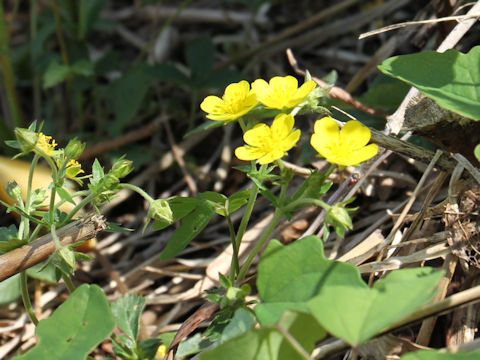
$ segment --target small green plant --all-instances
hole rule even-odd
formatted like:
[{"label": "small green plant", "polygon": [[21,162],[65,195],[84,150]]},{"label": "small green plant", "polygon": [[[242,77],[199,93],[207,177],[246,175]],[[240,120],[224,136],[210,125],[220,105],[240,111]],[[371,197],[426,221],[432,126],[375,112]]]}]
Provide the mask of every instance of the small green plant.
[{"label": "small green plant", "polygon": [[[8,210],[18,213],[21,218],[19,228],[2,228],[1,249],[5,252],[33,241],[42,229],[51,233],[57,249],[44,267],[51,267],[65,282],[72,295],[48,319],[38,322],[29,301],[26,271],[19,276],[24,305],[37,328],[39,344],[17,359],[47,359],[44,349],[54,348],[56,352],[47,354],[49,359],[85,359],[90,351],[108,336],[112,339],[115,354],[123,359],[152,359],[166,350],[159,339],[138,340],[140,315],[145,305],[144,298],[130,294],[109,305],[103,292],[95,285],[83,285],[75,289],[70,278],[77,260],[89,260],[85,255],[75,251],[75,246],[62,246],[56,237],[57,230],[72,221],[87,204],[99,213],[98,206],[108,201],[121,189],[127,188],[137,192],[149,202],[148,218],[153,221],[153,229],[160,230],[181,221],[160,257],[166,259],[176,256],[204,229],[215,214],[224,217],[228,226],[232,249],[230,272],[219,275],[220,287],[208,292],[206,299],[218,305],[219,310],[208,329],[179,344],[178,357],[198,354],[198,359],[310,359],[315,343],[329,334],[342,339],[352,347],[360,345],[412,314],[416,309],[432,300],[442,273],[429,267],[395,270],[369,288],[354,265],[325,259],[323,245],[332,228],[341,237],[354,226],[349,214],[356,209],[346,207],[352,200],[329,204],[321,199],[332,188],[329,176],[335,169],[366,162],[378,153],[378,145],[369,143],[371,134],[369,129],[354,119],[341,127],[318,102],[322,93],[308,76],[301,87],[293,76],[273,77],[269,82],[259,78],[251,84],[242,81],[228,85],[222,97],[207,96],[200,106],[210,121],[194,131],[218,126],[239,124],[245,144],[235,149],[235,155],[246,164],[238,167],[251,181],[251,187],[230,196],[210,191],[204,192],[193,198],[176,196],[166,199],[154,199],[137,187],[120,181],[132,170],[131,162],[123,158],[118,159],[109,171],[105,171],[98,161],[94,162],[91,174],[86,174],[77,161],[85,146],[75,138],[60,150],[52,138],[43,134],[34,124],[27,129],[15,129],[16,141],[8,142],[22,154],[33,154],[25,200],[19,186],[13,183],[6,189],[14,204],[4,204]],[[308,140],[314,149],[332,165],[324,172],[313,171],[297,189],[292,188],[293,173],[282,160],[301,140],[303,134],[295,126],[295,118],[307,113],[321,113]],[[307,206],[318,206],[326,212],[322,238],[308,236],[285,246],[270,237],[273,231],[283,219],[290,219],[296,211]],[[259,195],[268,200],[275,212],[253,248],[243,257],[239,256],[241,245]],[[33,170],[41,157],[51,169],[52,181],[47,190],[32,188]],[[261,254],[256,282],[258,301],[250,301],[251,286],[246,280],[255,258]],[[87,184],[84,190],[72,191],[67,188],[68,178],[80,185]],[[243,209],[240,225],[234,226],[231,214]],[[69,330],[61,334],[54,330],[59,322]],[[59,207],[68,202],[73,206],[67,214]],[[478,109],[467,105],[467,114],[473,117]],[[418,359],[428,359],[431,353],[418,353]],[[122,331],[123,335],[111,334],[115,325]]]}]

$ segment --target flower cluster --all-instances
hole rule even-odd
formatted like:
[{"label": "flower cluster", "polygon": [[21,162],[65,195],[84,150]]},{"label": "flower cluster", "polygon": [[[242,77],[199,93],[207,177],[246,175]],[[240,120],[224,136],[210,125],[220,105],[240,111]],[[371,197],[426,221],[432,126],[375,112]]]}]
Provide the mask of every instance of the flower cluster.
[{"label": "flower cluster", "polygon": [[[243,138],[246,145],[236,148],[235,155],[241,160],[249,161],[257,160],[259,164],[268,164],[280,159],[291,149],[295,146],[300,137],[300,130],[294,129],[294,115],[302,108],[309,110],[312,104],[318,102],[318,93],[314,91],[316,84],[311,80],[307,81],[299,87],[297,79],[291,76],[277,77],[272,78],[269,82],[262,79],[255,80],[251,85],[246,81],[242,81],[228,85],[222,97],[212,96],[206,97],[200,106],[202,110],[209,114],[205,116],[212,120],[228,122],[238,120],[243,124],[243,117],[255,110],[257,115],[262,118],[262,112],[271,115],[271,111],[277,111],[271,126],[263,123],[255,124],[255,120],[251,120],[244,132]],[[357,165],[369,159],[377,154],[379,147],[375,144],[367,145],[370,140],[371,134],[369,129],[357,121],[348,121],[341,130],[335,121],[330,117],[325,117],[316,121],[314,127],[314,133],[309,141],[315,150],[330,163],[342,166]]]}]

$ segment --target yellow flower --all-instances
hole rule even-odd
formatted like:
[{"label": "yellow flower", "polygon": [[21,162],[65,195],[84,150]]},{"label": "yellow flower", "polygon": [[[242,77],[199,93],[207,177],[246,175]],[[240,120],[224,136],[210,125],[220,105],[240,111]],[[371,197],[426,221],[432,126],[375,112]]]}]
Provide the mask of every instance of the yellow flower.
[{"label": "yellow flower", "polygon": [[238,147],[235,151],[235,155],[241,160],[257,160],[261,164],[268,164],[284,156],[286,152],[292,148],[296,144],[300,137],[300,130],[293,131],[294,119],[292,115],[283,114],[279,114],[274,119],[271,127],[265,124],[258,124],[250,130],[246,131],[243,137],[245,142],[248,146]]},{"label": "yellow flower", "polygon": [[39,134],[38,132],[38,139],[35,145],[40,150],[47,155],[52,155],[55,150],[55,148],[57,145],[55,141],[51,136],[47,136],[40,132]]},{"label": "yellow flower", "polygon": [[258,104],[255,93],[250,88],[248,81],[241,81],[239,82],[228,85],[222,98],[215,96],[207,96],[203,101],[200,106],[202,110],[209,114],[206,117],[212,120],[224,120],[233,121],[246,114],[254,107]]},{"label": "yellow flower", "polygon": [[323,158],[324,156],[328,162],[344,166],[356,165],[371,158],[377,154],[378,150],[378,146],[374,144],[367,145],[371,137],[371,133],[369,129],[357,121],[348,121],[341,130],[335,121],[328,116],[316,121],[314,127],[314,133],[311,138],[311,144]]},{"label": "yellow flower", "polygon": [[66,176],[69,178],[73,179],[79,174],[83,173],[85,172],[81,169],[81,165],[75,160],[71,160],[67,162],[66,167]]},{"label": "yellow flower", "polygon": [[268,108],[278,109],[281,110],[293,108],[305,100],[308,94],[315,88],[316,84],[315,82],[311,80],[306,82],[299,88],[297,79],[292,76],[288,76],[284,77],[273,77],[268,83],[262,79],[255,80],[252,84],[252,88],[260,102]]}]

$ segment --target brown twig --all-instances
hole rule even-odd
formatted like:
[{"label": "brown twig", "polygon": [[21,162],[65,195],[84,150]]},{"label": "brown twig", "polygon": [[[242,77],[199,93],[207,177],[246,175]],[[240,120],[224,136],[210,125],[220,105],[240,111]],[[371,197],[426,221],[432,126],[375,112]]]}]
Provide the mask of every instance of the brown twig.
[{"label": "brown twig", "polygon": [[[45,260],[54,252],[56,248],[51,234],[47,234],[29,244],[6,253],[0,256],[0,282]],[[57,235],[61,244],[65,245],[88,240],[95,237],[100,232],[106,229],[106,221],[102,216],[92,215],[71,223],[57,230]]]},{"label": "brown twig", "polygon": [[110,150],[116,149],[121,146],[129,144],[150,136],[154,133],[158,126],[158,122],[156,120],[144,127],[126,134],[107,142],[102,142],[86,149],[79,158],[79,160],[90,158],[103,153]]},{"label": "brown twig", "polygon": [[[336,86],[332,86],[328,94],[332,98],[338,100],[352,107],[370,115],[386,118],[387,114],[382,111],[371,108],[354,99],[352,95],[343,89]],[[287,49],[286,53],[289,63],[296,73],[304,77],[307,71],[300,69],[291,49]],[[329,87],[330,85],[320,79],[316,77],[311,78],[321,87]]]}]

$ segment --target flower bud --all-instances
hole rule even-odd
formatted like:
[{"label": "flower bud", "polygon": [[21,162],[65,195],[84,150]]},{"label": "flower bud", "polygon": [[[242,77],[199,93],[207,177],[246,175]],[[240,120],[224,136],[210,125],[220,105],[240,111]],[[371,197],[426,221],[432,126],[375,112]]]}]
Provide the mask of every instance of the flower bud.
[{"label": "flower bud", "polygon": [[333,226],[338,235],[343,237],[345,230],[349,230],[353,229],[353,224],[351,219],[349,213],[356,209],[347,209],[343,207],[343,204],[337,203],[330,208],[327,213],[325,220],[326,223]]},{"label": "flower bud", "polygon": [[132,165],[133,163],[132,161],[122,158],[118,159],[113,165],[111,171],[110,169],[110,173],[120,179],[128,175],[133,169]]},{"label": "flower bud", "polygon": [[67,159],[71,159],[76,160],[83,152],[85,148],[86,144],[81,142],[76,138],[72,139],[72,141],[71,139],[65,148],[64,153]]},{"label": "flower bud", "polygon": [[173,214],[168,202],[166,200],[162,199],[157,199],[150,203],[150,206],[148,212],[148,216],[153,219],[171,223],[173,222]]},{"label": "flower bud", "polygon": [[28,129],[22,128],[17,128],[14,130],[17,141],[20,148],[23,153],[27,153],[33,151],[33,149],[38,140],[39,135],[35,132]]},{"label": "flower bud", "polygon": [[14,180],[13,182],[9,182],[6,189],[7,194],[13,199],[17,202],[21,202],[22,200],[22,192],[20,187]]}]

